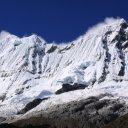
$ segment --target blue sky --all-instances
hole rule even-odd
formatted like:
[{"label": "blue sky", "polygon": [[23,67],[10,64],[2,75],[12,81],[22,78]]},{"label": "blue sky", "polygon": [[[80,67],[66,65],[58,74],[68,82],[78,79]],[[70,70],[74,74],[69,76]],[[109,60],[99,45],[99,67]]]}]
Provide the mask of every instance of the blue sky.
[{"label": "blue sky", "polygon": [[32,33],[36,33],[41,36],[47,41],[50,42],[54,41],[59,42],[67,41],[66,42],[74,40],[76,38],[81,35],[85,33],[88,28],[102,21],[107,17],[121,17],[127,20],[128,20],[128,0],[0,0],[0,31],[5,30],[11,33],[21,37],[25,35],[31,35]]}]

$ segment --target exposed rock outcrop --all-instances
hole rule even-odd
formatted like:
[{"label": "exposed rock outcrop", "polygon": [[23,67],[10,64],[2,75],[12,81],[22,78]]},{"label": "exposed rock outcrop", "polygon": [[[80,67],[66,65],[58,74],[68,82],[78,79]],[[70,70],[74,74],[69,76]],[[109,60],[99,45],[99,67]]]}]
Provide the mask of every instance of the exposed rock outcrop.
[{"label": "exposed rock outcrop", "polygon": [[32,109],[38,105],[44,100],[47,100],[49,98],[40,99],[39,97],[38,99],[34,99],[33,101],[28,103],[24,108],[17,113],[18,114],[24,114],[28,111]]},{"label": "exposed rock outcrop", "polygon": [[61,89],[58,90],[54,93],[58,94],[61,94],[62,93],[71,91],[81,89],[85,89],[86,85],[79,84],[75,83],[74,85],[67,84],[63,84]]}]

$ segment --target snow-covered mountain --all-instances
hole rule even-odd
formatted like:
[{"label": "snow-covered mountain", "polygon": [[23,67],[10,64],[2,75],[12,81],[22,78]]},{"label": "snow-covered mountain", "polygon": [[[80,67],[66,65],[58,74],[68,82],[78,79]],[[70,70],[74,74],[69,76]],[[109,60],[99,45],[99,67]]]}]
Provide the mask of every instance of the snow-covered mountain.
[{"label": "snow-covered mountain", "polygon": [[[104,22],[97,25],[88,30],[85,34],[81,36],[72,42],[59,44],[55,43],[48,43],[43,39],[36,35],[20,38],[14,35],[12,35],[6,32],[1,32],[0,37],[0,115],[3,115],[3,117],[9,117],[15,114],[20,110],[28,103],[34,100],[34,99],[52,97],[44,103],[38,106],[34,111],[46,108],[50,106],[84,98],[91,96],[98,95],[104,93],[111,94],[111,98],[119,98],[127,102],[128,100],[128,85],[127,87],[128,81],[128,23],[123,19],[117,19],[107,18]],[[67,85],[71,87],[78,85],[83,86],[84,90],[72,91],[58,95],[54,94],[63,87]]]}]

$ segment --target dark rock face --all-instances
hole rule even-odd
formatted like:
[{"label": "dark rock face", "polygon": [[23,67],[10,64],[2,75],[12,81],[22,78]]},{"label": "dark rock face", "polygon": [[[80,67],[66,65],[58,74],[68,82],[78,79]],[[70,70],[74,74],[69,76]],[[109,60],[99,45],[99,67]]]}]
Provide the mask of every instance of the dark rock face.
[{"label": "dark rock face", "polygon": [[36,99],[31,102],[30,102],[21,110],[16,114],[24,114],[28,111],[32,109],[38,105],[44,100],[47,100],[49,98],[46,98],[42,99]]},{"label": "dark rock face", "polygon": [[61,94],[62,93],[71,91],[81,89],[85,89],[86,85],[79,84],[75,83],[74,85],[67,84],[63,84],[61,89],[58,90],[54,93],[58,94]]},{"label": "dark rock face", "polygon": [[6,120],[6,118],[4,117],[0,117],[0,123]]},{"label": "dark rock face", "polygon": [[104,126],[109,123],[113,121],[121,116],[126,113],[126,105],[117,100],[110,100],[106,99],[102,100],[102,98],[109,94],[104,94],[106,95],[101,95],[97,97],[89,97],[89,98],[78,101],[73,101],[62,105],[58,105],[51,107],[47,109],[47,112],[43,111],[37,112],[35,116],[32,114],[33,115],[28,118],[24,119],[21,119],[13,123],[13,125],[18,126],[24,127],[26,126],[30,126],[33,128],[39,126],[43,128],[43,126],[47,126],[49,128],[99,128],[102,126]]},{"label": "dark rock face", "polygon": [[52,46],[47,52],[47,53],[51,53],[55,51],[57,48],[57,46]]},{"label": "dark rock face", "polygon": [[2,94],[4,95],[0,95],[0,100],[3,102],[5,100],[6,96],[6,94]]}]

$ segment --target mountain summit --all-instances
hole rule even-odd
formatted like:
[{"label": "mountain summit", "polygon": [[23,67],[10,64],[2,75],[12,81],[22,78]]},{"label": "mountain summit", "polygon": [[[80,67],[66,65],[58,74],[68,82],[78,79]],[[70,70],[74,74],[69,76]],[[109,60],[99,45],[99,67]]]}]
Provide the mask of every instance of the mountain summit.
[{"label": "mountain summit", "polygon": [[66,103],[76,100],[86,98],[90,96],[96,96],[102,94],[108,94],[105,99],[118,99],[118,98],[127,103],[128,95],[127,91],[128,91],[128,30],[128,23],[123,19],[117,19],[108,18],[104,22],[97,25],[88,30],[86,33],[75,40],[66,44],[48,43],[43,39],[37,35],[33,35],[29,37],[20,38],[14,35],[12,35],[6,32],[2,32],[0,35],[0,101],[0,115],[6,118],[14,117],[17,113],[19,111],[25,107],[29,103],[36,99],[40,99],[49,98],[46,102],[41,103],[34,111],[42,109],[47,108],[54,105]]}]

